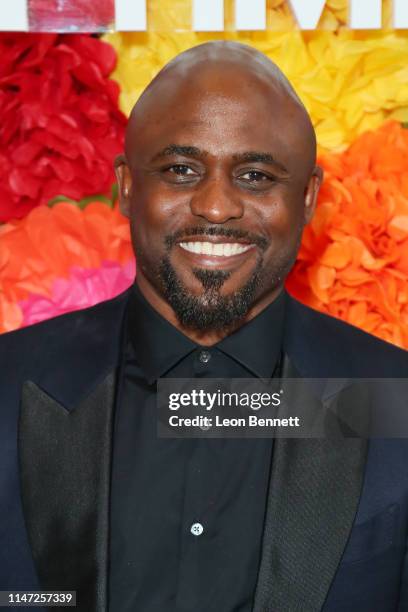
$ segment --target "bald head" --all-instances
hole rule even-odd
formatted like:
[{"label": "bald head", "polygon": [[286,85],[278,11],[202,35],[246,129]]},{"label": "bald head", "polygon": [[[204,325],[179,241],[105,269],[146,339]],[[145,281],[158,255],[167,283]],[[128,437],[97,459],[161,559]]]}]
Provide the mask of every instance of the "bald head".
[{"label": "bald head", "polygon": [[147,88],[146,91],[152,87],[162,78],[166,76],[176,79],[189,78],[204,66],[216,68],[221,65],[225,66],[229,64],[235,68],[251,74],[261,80],[265,80],[279,88],[303,107],[302,102],[287,78],[275,63],[270,60],[267,56],[256,49],[244,44],[232,41],[211,41],[191,48],[181,53],[162,68]]},{"label": "bald head", "polygon": [[[302,102],[289,81],[277,65],[264,54],[250,46],[231,41],[213,41],[196,46],[181,53],[163,67],[147,87],[132,110],[126,137],[126,151],[129,155],[133,145],[137,139],[137,134],[144,122],[157,113],[161,113],[164,121],[167,109],[195,93],[202,97],[217,89],[222,96],[222,88],[228,96],[228,84],[235,83],[235,89],[250,100],[259,95],[268,101],[271,117],[277,117],[278,107],[284,107],[291,112],[291,119],[297,123],[296,128],[304,138],[308,151],[309,169],[315,164],[316,148],[316,141],[314,129],[309,116]],[[255,103],[252,109],[257,112]]]}]

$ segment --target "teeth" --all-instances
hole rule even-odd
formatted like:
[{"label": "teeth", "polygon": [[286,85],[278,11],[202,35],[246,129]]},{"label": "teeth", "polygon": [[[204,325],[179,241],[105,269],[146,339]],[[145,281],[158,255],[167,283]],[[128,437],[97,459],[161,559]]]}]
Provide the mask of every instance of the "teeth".
[{"label": "teeth", "polygon": [[253,245],[244,245],[237,243],[222,243],[200,242],[181,242],[180,247],[192,253],[199,254],[226,257],[242,253],[250,249]]}]

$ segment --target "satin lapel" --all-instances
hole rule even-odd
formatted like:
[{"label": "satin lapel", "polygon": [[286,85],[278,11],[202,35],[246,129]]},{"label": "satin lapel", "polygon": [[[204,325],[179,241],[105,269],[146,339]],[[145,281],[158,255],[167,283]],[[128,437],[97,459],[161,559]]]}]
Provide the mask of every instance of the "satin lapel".
[{"label": "satin lapel", "polygon": [[[270,484],[265,521],[261,560],[253,612],[319,612],[323,606],[349,536],[357,510],[363,481],[368,441],[360,439],[316,439],[275,439]],[[285,378],[296,378],[300,376],[286,355],[284,362],[283,387]]]},{"label": "satin lapel", "polygon": [[77,590],[77,610],[84,612],[104,612],[107,608],[108,521],[112,426],[115,386],[115,375],[112,371],[77,407],[69,412],[31,381],[24,383],[19,426],[19,455],[23,509],[34,560],[42,590]]}]

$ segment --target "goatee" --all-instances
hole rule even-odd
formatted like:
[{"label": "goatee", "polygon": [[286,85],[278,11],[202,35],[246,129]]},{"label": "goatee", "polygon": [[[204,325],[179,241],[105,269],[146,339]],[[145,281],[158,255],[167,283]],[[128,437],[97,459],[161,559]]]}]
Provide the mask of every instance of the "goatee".
[{"label": "goatee", "polygon": [[190,293],[178,277],[167,255],[162,259],[159,270],[160,279],[164,294],[166,299],[173,309],[179,321],[183,327],[199,330],[220,330],[236,325],[246,316],[254,300],[258,288],[262,281],[262,257],[260,257],[252,275],[245,285],[236,291],[226,296],[221,295],[220,290],[225,282],[230,276],[230,272],[225,271],[194,268],[193,273],[203,286],[203,293],[197,296]]}]

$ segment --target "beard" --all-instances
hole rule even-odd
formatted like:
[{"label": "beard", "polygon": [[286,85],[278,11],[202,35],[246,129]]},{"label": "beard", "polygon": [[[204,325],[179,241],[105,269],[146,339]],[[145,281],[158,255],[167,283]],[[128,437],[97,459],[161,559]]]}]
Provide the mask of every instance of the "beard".
[{"label": "beard", "polygon": [[[164,256],[153,266],[143,265],[144,253],[135,247],[136,258],[145,269],[151,268],[150,281],[159,291],[172,308],[182,327],[189,328],[198,331],[211,331],[231,329],[241,324],[256,300],[262,293],[276,289],[283,284],[285,278],[294,264],[300,244],[302,231],[300,226],[297,235],[296,244],[280,253],[272,265],[265,266],[264,257],[268,242],[264,237],[246,232],[219,227],[213,228],[195,227],[166,236],[165,241],[166,250]],[[189,235],[219,235],[228,237],[245,238],[259,247],[260,251],[257,262],[250,277],[246,283],[230,294],[222,295],[221,288],[232,274],[228,271],[193,268],[192,272],[201,283],[203,290],[200,295],[193,295],[180,278],[171,262],[170,255],[178,237]]]},{"label": "beard", "polygon": [[262,259],[261,256],[249,280],[239,289],[229,295],[221,295],[220,290],[231,274],[225,271],[194,268],[193,273],[203,286],[203,293],[197,296],[190,293],[178,277],[170,261],[170,257],[165,256],[160,263],[159,274],[164,296],[173,309],[180,323],[184,327],[202,331],[207,330],[218,330],[227,328],[236,324],[245,317],[252,305],[258,289],[262,284]]}]

